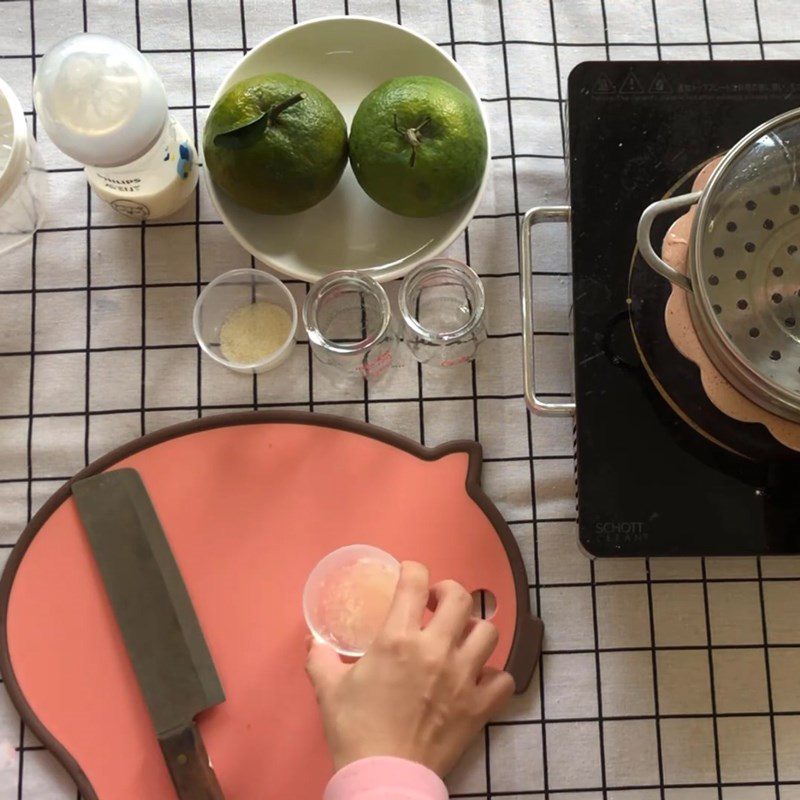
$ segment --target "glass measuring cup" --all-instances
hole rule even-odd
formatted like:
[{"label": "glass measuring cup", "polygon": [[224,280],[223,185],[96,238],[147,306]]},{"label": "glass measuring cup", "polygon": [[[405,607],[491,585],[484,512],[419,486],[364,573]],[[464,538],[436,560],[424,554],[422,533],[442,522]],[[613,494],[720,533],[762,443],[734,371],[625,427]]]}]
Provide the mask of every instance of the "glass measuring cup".
[{"label": "glass measuring cup", "polygon": [[390,302],[384,289],[372,278],[357,271],[341,271],[330,274],[312,286],[304,302],[303,319],[314,356],[336,377],[345,382],[380,379],[388,372],[395,358],[397,338],[393,329]]},{"label": "glass measuring cup", "polygon": [[7,83],[0,79],[0,254],[7,252],[29,240],[32,234],[42,225],[47,188],[47,176],[38,153],[35,140],[29,132],[21,104]]},{"label": "glass measuring cup", "polygon": [[404,323],[404,339],[410,351],[419,362],[436,366],[447,367],[467,362],[475,357],[478,347],[487,338],[484,287],[477,273],[465,264],[452,259],[437,259],[422,264],[409,274],[400,290],[399,303]]}]

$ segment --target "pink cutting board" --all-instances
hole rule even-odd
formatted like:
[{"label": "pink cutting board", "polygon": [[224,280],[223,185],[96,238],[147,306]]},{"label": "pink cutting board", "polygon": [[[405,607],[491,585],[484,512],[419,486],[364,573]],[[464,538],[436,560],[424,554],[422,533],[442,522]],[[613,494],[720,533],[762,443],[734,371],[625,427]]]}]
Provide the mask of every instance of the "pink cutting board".
[{"label": "pink cutting board", "polygon": [[[332,771],[312,690],[304,673],[306,631],[301,610],[301,591],[309,571],[329,550],[363,541],[430,566],[433,581],[453,577],[471,590],[486,589],[496,596],[500,643],[490,663],[510,669],[520,690],[528,684],[540,653],[542,624],[530,614],[525,568],[510,530],[479,487],[480,446],[464,441],[429,450],[380,428],[318,414],[257,412],[208,418],[170,428],[136,441],[94,463],[76,478],[114,467],[133,467],[140,472],[162,523],[193,602],[226,694],[226,701],[199,718],[201,732],[227,800],[260,800],[265,797],[319,800]],[[175,800],[175,794],[131,666],[67,484],[35,516],[11,556],[0,586],[0,666],[13,701],[32,729],[66,766],[87,800]]]}]

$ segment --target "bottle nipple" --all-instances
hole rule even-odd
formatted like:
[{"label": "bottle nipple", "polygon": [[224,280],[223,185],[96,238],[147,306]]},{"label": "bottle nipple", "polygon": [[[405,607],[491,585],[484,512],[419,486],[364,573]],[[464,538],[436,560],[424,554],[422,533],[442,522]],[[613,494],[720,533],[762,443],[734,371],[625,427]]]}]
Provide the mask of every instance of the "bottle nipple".
[{"label": "bottle nipple", "polygon": [[55,77],[52,93],[52,116],[75,133],[90,136],[108,134],[128,124],[141,98],[141,88],[138,75],[127,63],[110,59],[101,54],[88,52],[76,52],[68,55],[61,64]]},{"label": "bottle nipple", "polygon": [[164,128],[168,115],[167,100],[163,84],[149,61],[137,50],[113,38],[97,34],[77,34],[58,43],[43,57],[34,79],[34,102],[42,124],[55,145],[64,152],[84,165],[96,167],[116,167],[132,162],[153,146]]}]

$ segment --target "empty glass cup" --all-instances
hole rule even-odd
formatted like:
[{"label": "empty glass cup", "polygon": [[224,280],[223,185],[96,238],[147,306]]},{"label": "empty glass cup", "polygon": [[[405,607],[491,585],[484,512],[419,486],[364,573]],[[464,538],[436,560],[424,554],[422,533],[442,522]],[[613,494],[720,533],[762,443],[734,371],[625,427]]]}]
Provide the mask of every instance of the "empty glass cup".
[{"label": "empty glass cup", "polygon": [[475,357],[478,347],[486,338],[485,292],[479,276],[467,265],[451,259],[438,259],[422,264],[409,274],[401,288],[399,302],[405,328],[404,333],[405,342],[416,359],[424,364],[446,367],[470,361]]},{"label": "empty glass cup", "polygon": [[306,298],[303,311],[303,319],[314,355],[336,377],[344,381],[378,380],[388,372],[395,358],[397,338],[393,329],[390,303],[385,291],[373,278],[357,271],[341,271],[330,274],[312,286]]},{"label": "empty glass cup", "polygon": [[36,143],[28,128],[22,106],[7,83],[0,79],[0,254],[7,252],[29,240],[42,223],[47,189],[47,175],[39,155]]}]

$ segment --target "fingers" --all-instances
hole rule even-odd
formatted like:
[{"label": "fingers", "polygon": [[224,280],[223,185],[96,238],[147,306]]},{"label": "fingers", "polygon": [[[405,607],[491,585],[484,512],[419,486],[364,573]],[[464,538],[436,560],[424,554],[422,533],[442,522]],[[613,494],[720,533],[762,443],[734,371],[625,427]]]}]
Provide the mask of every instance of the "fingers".
[{"label": "fingers", "polygon": [[390,632],[404,632],[410,630],[418,631],[421,627],[424,613],[427,605],[429,593],[429,573],[427,568],[421,564],[414,562],[402,562],[400,571],[400,575],[394,597],[387,618],[384,629]]},{"label": "fingers", "polygon": [[477,677],[494,651],[499,639],[499,633],[495,625],[487,620],[473,620],[470,624],[468,633],[460,649],[462,655],[466,660],[473,675]]},{"label": "fingers", "polygon": [[342,662],[339,656],[332,648],[325,644],[313,640],[310,644],[306,664],[306,670],[318,695],[322,695],[338,682],[351,667]]},{"label": "fingers", "polygon": [[452,580],[444,580],[431,588],[431,595],[435,609],[432,617],[425,630],[432,634],[445,636],[452,642],[460,641],[470,620],[472,608],[472,597],[463,586]]},{"label": "fingers", "polygon": [[514,694],[515,684],[511,675],[507,672],[488,667],[485,667],[481,672],[478,684],[478,688],[485,714],[488,719],[500,712]]}]

